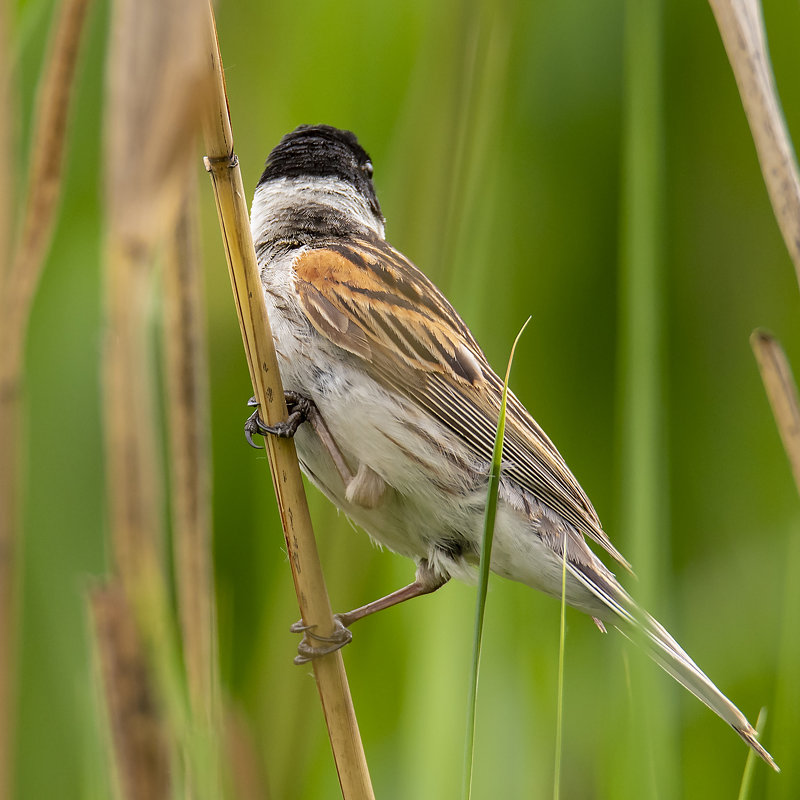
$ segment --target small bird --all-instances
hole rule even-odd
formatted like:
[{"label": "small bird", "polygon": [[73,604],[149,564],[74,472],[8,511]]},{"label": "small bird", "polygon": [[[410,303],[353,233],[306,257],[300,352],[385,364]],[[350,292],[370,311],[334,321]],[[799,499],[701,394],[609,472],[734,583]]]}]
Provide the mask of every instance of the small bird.
[{"label": "small bird", "polygon": [[[350,641],[349,626],[360,618],[410,598],[435,591],[452,577],[474,581],[480,553],[489,472],[503,386],[468,328],[444,296],[422,272],[385,240],[384,219],[372,182],[373,164],[353,133],[325,125],[301,126],[285,136],[270,153],[253,198],[251,228],[289,412],[287,422],[268,428],[254,411],[245,428],[250,443],[254,433],[294,436],[302,470],[323,493],[380,544],[417,562],[416,580],[408,586],[338,618],[340,634],[329,641],[305,628],[298,663],[330,651]],[[504,451],[491,568],[496,574],[561,598],[562,565],[566,548],[566,603],[590,615],[602,630],[607,623],[644,645],[656,662],[725,721],[771,766],[778,769],[745,716],[728,700],[657,621],[639,607],[587,544],[587,537],[625,567],[630,567],[608,538],[589,499],[548,437],[515,395],[509,391]]]}]

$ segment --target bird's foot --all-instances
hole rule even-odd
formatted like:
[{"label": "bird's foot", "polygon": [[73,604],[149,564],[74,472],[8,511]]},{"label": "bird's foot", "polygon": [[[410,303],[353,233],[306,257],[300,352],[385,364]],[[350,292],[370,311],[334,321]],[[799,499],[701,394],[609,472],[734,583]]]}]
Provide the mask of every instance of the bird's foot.
[{"label": "bird's foot", "polygon": [[291,625],[290,630],[294,633],[302,633],[303,637],[298,646],[298,654],[294,659],[294,664],[301,665],[307,663],[312,660],[334,652],[352,641],[353,634],[343,623],[339,615],[334,615],[335,628],[332,634],[326,637],[313,632],[316,625],[305,626],[301,620]]},{"label": "bird's foot", "polygon": [[255,397],[251,397],[247,405],[256,408],[246,421],[244,428],[246,441],[256,449],[262,449],[260,445],[256,444],[251,437],[255,434],[265,436],[269,434],[284,438],[290,438],[295,435],[299,426],[307,420],[312,413],[313,403],[310,399],[296,392],[286,391],[284,396],[288,412],[287,420],[269,426],[264,423],[259,414],[259,405]]}]

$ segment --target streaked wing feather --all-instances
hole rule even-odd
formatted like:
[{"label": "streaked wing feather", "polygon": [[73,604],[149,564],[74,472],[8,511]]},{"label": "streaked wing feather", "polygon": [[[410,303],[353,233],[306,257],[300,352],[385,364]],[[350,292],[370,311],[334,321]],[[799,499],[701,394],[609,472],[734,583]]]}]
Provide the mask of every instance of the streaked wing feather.
[{"label": "streaked wing feather", "polygon": [[[503,383],[492,370],[472,334],[439,290],[412,264],[386,242],[376,237],[344,243],[340,240],[305,252],[295,261],[296,289],[301,304],[314,328],[342,348],[370,362],[372,370],[384,384],[412,398],[463,440],[481,462],[490,463]],[[629,566],[604,533],[592,505],[550,440],[516,397],[510,394],[505,449],[508,474],[582,533],[594,540],[625,566]]]}]

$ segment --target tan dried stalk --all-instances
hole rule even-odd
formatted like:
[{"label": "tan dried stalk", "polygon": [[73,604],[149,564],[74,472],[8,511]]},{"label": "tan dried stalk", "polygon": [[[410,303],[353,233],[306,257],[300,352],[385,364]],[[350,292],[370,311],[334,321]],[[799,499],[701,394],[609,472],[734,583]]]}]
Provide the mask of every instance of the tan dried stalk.
[{"label": "tan dried stalk", "polygon": [[[756,0],[709,0],[717,22],[734,73],[753,137],[763,175],[777,220],[800,283],[800,182],[794,150],[780,107],[769,57],[760,3]],[[797,418],[796,392],[788,363],[779,344],[768,334],[756,330],[750,338],[780,432],[800,492],[800,468]]]},{"label": "tan dried stalk", "polygon": [[[12,263],[0,270],[0,799],[10,798],[13,779],[13,747],[14,689],[16,678],[16,633],[19,571],[17,565],[20,543],[19,504],[22,487],[19,475],[23,359],[31,306],[51,240],[61,188],[69,106],[78,52],[89,0],[64,0],[60,7],[47,52],[47,59],[36,103],[26,202]],[[10,123],[17,116],[11,113],[11,84],[4,3],[0,16],[0,116],[0,153],[12,153]],[[6,260],[11,220],[11,190],[0,186],[0,259]]]},{"label": "tan dried stalk", "polygon": [[[16,100],[13,88],[13,75],[8,18],[9,3],[0,1],[0,152],[8,153],[15,152],[15,138],[11,122],[18,117]],[[11,169],[6,168],[0,174],[0,288],[10,268],[12,209],[16,208],[16,176]]]},{"label": "tan dried stalk", "polygon": [[113,747],[115,771],[121,795],[126,800],[165,800],[170,797],[170,763],[166,731],[149,676],[148,664],[136,624],[121,583],[111,582],[105,586],[95,588],[88,593],[91,626]]},{"label": "tan dried stalk", "polygon": [[[205,5],[199,0],[117,0],[113,6],[105,115],[105,160],[107,227],[105,256],[107,326],[103,367],[105,396],[106,456],[114,563],[136,620],[161,703],[169,723],[171,737],[188,746],[190,731],[175,641],[164,565],[162,497],[162,465],[159,454],[153,386],[154,366],[150,340],[153,269],[157,254],[174,233],[193,166],[201,110],[205,108],[208,83],[204,49]],[[192,769],[198,766],[207,777],[208,759],[194,758]],[[206,797],[215,795],[213,779],[202,781]],[[171,777],[178,783],[182,776],[173,767]]]},{"label": "tan dried stalk", "polygon": [[175,227],[194,153],[193,148],[202,101],[204,65],[200,49],[202,28],[192,21],[205,11],[202,4],[193,0],[156,1],[118,0],[113,7],[105,124],[108,225],[106,248],[106,282],[107,328],[104,358],[106,437],[113,550],[119,573],[129,587],[141,577],[147,585],[161,570],[161,465],[158,454],[152,385],[153,369],[149,338],[152,272],[156,251]]},{"label": "tan dried stalk", "polygon": [[197,183],[192,174],[176,229],[168,244],[164,267],[164,353],[167,395],[166,410],[170,460],[173,534],[178,602],[190,699],[195,717],[215,731],[220,721],[218,687],[216,621],[211,554],[211,471],[209,445],[208,383],[203,308],[202,274],[196,219]]},{"label": "tan dried stalk", "polygon": [[[161,464],[157,456],[151,392],[151,360],[146,333],[150,293],[148,277],[151,263],[144,251],[126,251],[110,236],[106,251],[107,312],[108,324],[104,357],[106,443],[111,515],[112,548],[116,571],[146,648],[149,668],[159,655],[169,651],[170,633],[167,621],[170,613],[161,550],[160,482]],[[121,773],[129,767],[117,761],[117,770]],[[118,709],[109,703],[109,712],[114,715]],[[113,720],[112,729],[125,722]],[[118,747],[113,750],[116,758],[122,753]],[[164,677],[150,672],[150,679]],[[142,783],[149,785],[149,779],[141,778]]]},{"label": "tan dried stalk", "polygon": [[245,717],[236,710],[228,709],[225,719],[226,750],[231,780],[231,795],[239,800],[269,800],[270,796],[257,751],[251,732],[247,725]]},{"label": "tan dried stalk", "polygon": [[789,363],[779,342],[769,333],[763,330],[757,330],[752,333],[750,340],[784,448],[788,456],[798,493],[800,493],[800,405],[796,386]]},{"label": "tan dried stalk", "polygon": [[[262,416],[269,425],[286,418],[286,407],[252,242],[248,213],[238,161],[235,155],[226,94],[212,9],[209,4],[209,56],[213,62],[216,90],[214,100],[209,110],[206,127],[207,167],[211,175],[238,316],[251,378]],[[315,626],[321,635],[333,633],[334,624],[315,541],[293,440],[267,436],[266,445],[299,606],[304,623]],[[348,800],[374,797],[341,655],[339,651],[312,661],[343,796]]]},{"label": "tan dried stalk", "polygon": [[795,155],[780,107],[768,52],[760,2],[756,0],[709,0],[736,80],[755,144],[761,168],[776,218],[794,265],[800,284],[800,182]]}]

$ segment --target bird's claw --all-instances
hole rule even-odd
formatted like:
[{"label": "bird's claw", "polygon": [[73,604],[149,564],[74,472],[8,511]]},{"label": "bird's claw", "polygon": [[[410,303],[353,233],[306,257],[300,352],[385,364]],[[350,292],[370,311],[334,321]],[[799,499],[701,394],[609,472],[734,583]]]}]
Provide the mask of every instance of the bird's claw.
[{"label": "bird's claw", "polygon": [[[259,416],[258,410],[257,408],[246,420],[244,427],[245,438],[249,445],[255,449],[263,449],[262,445],[256,444],[252,438],[253,435],[262,433],[261,429],[263,424]],[[247,405],[253,405],[249,401]]]},{"label": "bird's claw", "polygon": [[308,398],[294,391],[286,391],[284,395],[288,413],[287,420],[279,422],[272,426],[266,425],[260,417],[257,398],[251,397],[248,401],[248,407],[255,407],[254,411],[246,420],[244,428],[246,441],[255,449],[263,449],[251,439],[254,434],[265,436],[269,434],[284,438],[292,438],[301,424],[307,420],[312,406],[312,402]]},{"label": "bird's claw", "polygon": [[316,625],[304,625],[302,620],[291,625],[290,630],[294,633],[302,633],[303,637],[298,646],[298,654],[294,659],[294,664],[301,665],[307,663],[312,660],[334,652],[349,643],[352,639],[352,632],[343,624],[338,615],[334,615],[335,628],[331,635],[325,636],[312,632]]}]

